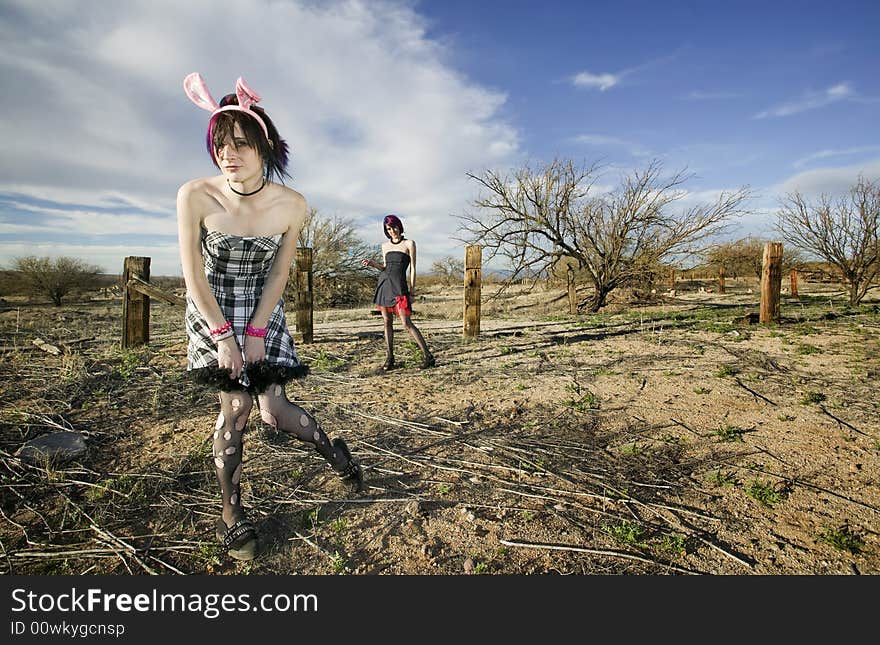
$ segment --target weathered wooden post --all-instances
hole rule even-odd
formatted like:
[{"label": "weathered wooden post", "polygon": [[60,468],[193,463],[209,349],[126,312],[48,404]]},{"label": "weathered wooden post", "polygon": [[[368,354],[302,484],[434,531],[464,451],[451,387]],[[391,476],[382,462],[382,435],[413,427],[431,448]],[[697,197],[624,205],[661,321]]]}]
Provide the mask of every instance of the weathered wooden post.
[{"label": "weathered wooden post", "polygon": [[466,249],[464,281],[464,315],[463,336],[473,338],[480,334],[481,283],[481,246],[475,245],[468,245]]},{"label": "weathered wooden post", "polygon": [[722,294],[726,293],[725,288],[725,270],[723,266],[720,266],[719,269],[718,282],[719,280],[719,293]]},{"label": "weathered wooden post", "polygon": [[669,281],[669,288],[674,290],[675,288],[676,272],[674,267],[670,268]]},{"label": "weathered wooden post", "polygon": [[783,248],[781,242],[769,242],[764,246],[762,265],[761,297],[759,323],[778,323],[780,314],[780,298]]},{"label": "weathered wooden post", "polygon": [[296,330],[299,342],[306,343],[313,343],[313,298],[312,249],[308,247],[297,247],[295,257],[295,276],[296,302]]},{"label": "weathered wooden post", "polygon": [[577,298],[575,284],[575,277],[573,267],[568,266],[567,271],[567,283],[569,307],[569,314],[577,314]]},{"label": "weathered wooden post", "polygon": [[144,282],[149,282],[150,266],[150,257],[129,256],[125,258],[122,278],[123,298],[123,323],[121,347],[124,349],[149,344],[150,304],[149,297],[135,289],[129,284],[130,280],[137,279]]},{"label": "weathered wooden post", "polygon": [[790,271],[790,293],[792,297],[799,297],[798,288],[798,274],[797,269],[792,268]]}]

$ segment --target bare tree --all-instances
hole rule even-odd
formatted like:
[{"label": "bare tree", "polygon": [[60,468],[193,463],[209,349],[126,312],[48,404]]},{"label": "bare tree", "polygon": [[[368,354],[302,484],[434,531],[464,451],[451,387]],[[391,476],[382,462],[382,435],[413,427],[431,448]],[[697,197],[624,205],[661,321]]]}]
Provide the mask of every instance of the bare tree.
[{"label": "bare tree", "polygon": [[847,195],[834,199],[824,194],[814,202],[810,202],[799,192],[790,193],[782,199],[777,221],[776,229],[781,238],[794,247],[824,260],[839,270],[849,290],[849,304],[854,307],[860,303],[880,270],[880,244],[877,239],[880,228],[880,181],[871,182],[860,176]]},{"label": "bare tree", "polygon": [[449,285],[462,282],[464,277],[464,264],[463,260],[451,256],[447,256],[432,262],[431,272],[442,280],[444,284]]},{"label": "bare tree", "polygon": [[614,192],[594,195],[599,170],[597,165],[577,166],[571,161],[555,161],[535,170],[527,165],[508,177],[490,170],[479,175],[467,173],[487,192],[473,203],[481,212],[461,216],[463,230],[470,235],[469,243],[482,245],[486,251],[484,264],[497,257],[507,260],[511,270],[506,283],[525,277],[545,275],[565,257],[574,260],[577,268],[592,284],[594,293],[578,306],[595,312],[605,305],[608,295],[617,288],[644,276],[648,270],[666,260],[682,257],[695,251],[701,242],[724,231],[731,218],[742,214],[740,207],[749,194],[745,188],[721,194],[714,203],[674,210],[675,203],[687,196],[682,186],[689,177],[681,171],[666,179],[661,177],[662,165],[655,160],[644,170],[630,172]]},{"label": "bare tree", "polygon": [[[758,237],[748,236],[739,240],[720,243],[711,247],[706,253],[706,262],[716,268],[723,268],[726,274],[735,278],[741,275],[752,275],[760,282],[763,265],[763,252],[765,245],[770,241]],[[793,247],[785,250],[783,261],[783,270],[798,269],[804,264],[805,260],[803,253]]]},{"label": "bare tree", "polygon": [[[315,209],[311,209],[298,239],[299,246],[312,248],[312,269],[315,304],[321,306],[353,305],[371,296],[376,277],[361,265],[361,260],[366,256],[377,260],[377,251],[358,237],[350,220],[333,217],[324,217]],[[292,279],[289,283],[288,296],[293,296]]]},{"label": "bare tree", "polygon": [[706,255],[707,262],[714,267],[724,269],[727,275],[734,277],[741,275],[751,275],[760,280],[762,268],[763,250],[766,241],[758,238],[749,236],[738,240],[720,243],[709,249]]},{"label": "bare tree", "polygon": [[98,275],[103,272],[102,268],[94,265],[90,265],[78,259],[66,256],[53,259],[46,257],[27,256],[13,259],[12,269],[18,272],[28,291],[36,295],[48,296],[55,306],[61,306],[64,297],[73,291],[90,288],[97,283]]}]

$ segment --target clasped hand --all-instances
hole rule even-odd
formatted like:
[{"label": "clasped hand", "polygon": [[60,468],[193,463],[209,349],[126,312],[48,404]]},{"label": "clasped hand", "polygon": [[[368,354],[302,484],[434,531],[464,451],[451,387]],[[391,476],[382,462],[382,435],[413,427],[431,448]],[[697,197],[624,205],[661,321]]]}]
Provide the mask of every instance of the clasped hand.
[{"label": "clasped hand", "polygon": [[243,350],[239,348],[236,340],[233,336],[218,343],[218,364],[220,368],[228,370],[230,379],[238,379],[245,365],[258,363],[266,359],[265,341],[263,338],[246,336]]},{"label": "clasped hand", "polygon": [[217,347],[218,365],[220,369],[224,369],[229,371],[229,378],[233,380],[238,379],[241,374],[243,367],[243,358],[242,353],[234,336],[222,340],[217,343]]},{"label": "clasped hand", "polygon": [[243,355],[245,364],[250,365],[264,361],[266,357],[265,339],[263,337],[249,336],[245,336]]}]

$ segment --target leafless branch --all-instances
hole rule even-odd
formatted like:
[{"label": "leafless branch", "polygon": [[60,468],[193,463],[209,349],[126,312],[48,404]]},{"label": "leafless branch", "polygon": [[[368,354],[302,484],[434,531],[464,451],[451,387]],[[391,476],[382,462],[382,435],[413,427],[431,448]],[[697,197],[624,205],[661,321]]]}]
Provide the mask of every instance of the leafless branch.
[{"label": "leafless branch", "polygon": [[538,168],[525,166],[509,176],[491,170],[467,175],[478,183],[484,193],[472,203],[477,210],[460,217],[468,243],[482,245],[486,264],[498,259],[510,268],[505,285],[525,278],[549,276],[562,267],[572,267],[580,277],[592,284],[593,292],[585,304],[590,311],[599,311],[612,291],[624,285],[637,282],[655,265],[695,252],[707,240],[725,231],[732,218],[743,214],[742,205],[749,195],[746,188],[721,194],[713,203],[696,205],[686,209],[675,207],[687,194],[682,185],[691,177],[682,171],[663,178],[661,164],[655,160],[644,170],[637,170],[624,177],[620,187],[613,192],[600,194],[596,187],[601,168],[596,164],[577,166],[571,161],[557,160]]}]

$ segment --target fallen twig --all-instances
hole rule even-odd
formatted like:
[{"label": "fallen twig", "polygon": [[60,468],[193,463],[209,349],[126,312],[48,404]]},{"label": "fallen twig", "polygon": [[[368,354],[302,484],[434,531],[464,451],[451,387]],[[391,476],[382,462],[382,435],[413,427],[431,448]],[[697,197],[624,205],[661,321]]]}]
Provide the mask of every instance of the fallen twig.
[{"label": "fallen twig", "polygon": [[129,552],[130,556],[148,573],[152,575],[157,575],[157,572],[143,561],[137,554],[137,549],[108,531],[100,528],[92,522],[91,529],[101,537],[111,542],[120,546],[125,550]]},{"label": "fallen twig", "polygon": [[736,383],[746,390],[751,393],[754,397],[759,398],[772,405],[776,406],[777,404],[773,401],[764,396],[748,387],[738,378],[735,377],[734,379]]},{"label": "fallen twig", "polygon": [[701,438],[705,438],[705,436],[701,434],[694,430],[684,423],[674,418],[670,417],[670,420],[677,425],[687,430],[692,433]]},{"label": "fallen twig", "polygon": [[424,468],[424,464],[418,462],[408,458],[403,455],[394,452],[390,450],[385,449],[363,441],[361,443],[366,446],[381,453],[390,455],[406,462],[414,465],[420,468]]},{"label": "fallen twig", "polygon": [[384,423],[423,431],[429,434],[446,437],[451,436],[447,433],[433,430],[428,425],[403,419],[400,419],[384,415],[377,416],[364,413],[350,406],[346,411],[368,419],[379,421]]},{"label": "fallen twig", "polygon": [[702,573],[673,565],[674,564],[664,563],[640,556],[624,552],[586,548],[568,545],[560,545],[539,543],[519,542],[502,539],[498,541],[503,545],[524,548],[571,551],[603,556],[616,557],[638,561],[667,568],[677,572],[692,575],[702,575]]},{"label": "fallen twig", "polygon": [[732,467],[772,476],[787,482],[792,485],[798,485],[802,486],[823,492],[848,502],[855,504],[876,513],[880,513],[880,509],[864,502],[853,499],[829,489],[800,480],[796,477],[792,478],[763,469],[735,464],[730,464]]},{"label": "fallen twig", "polygon": [[468,421],[456,421],[437,416],[433,416],[432,419],[436,419],[440,421],[454,425],[458,427],[462,426],[467,425]]},{"label": "fallen twig", "polygon": [[[305,536],[298,531],[294,531],[298,537],[311,546],[320,553],[324,555],[335,565],[338,557],[338,553],[333,555]],[[351,573],[351,569],[346,565],[344,567],[346,573]]]},{"label": "fallen twig", "polygon": [[40,552],[42,551],[19,551],[8,554],[13,557],[24,558],[68,558],[72,556],[87,555],[99,555],[103,557],[111,557],[118,554],[118,550],[111,548],[91,548],[87,549],[78,549]]},{"label": "fallen twig", "polygon": [[850,424],[836,416],[828,411],[824,405],[820,404],[819,407],[822,411],[825,414],[834,420],[840,425],[846,426],[848,428],[861,435],[866,436],[871,436],[866,433],[859,430]]},{"label": "fallen twig", "polygon": [[734,554],[724,549],[711,541],[704,538],[698,534],[692,533],[692,536],[699,541],[729,558],[749,568],[753,568],[753,564],[740,558]]}]

